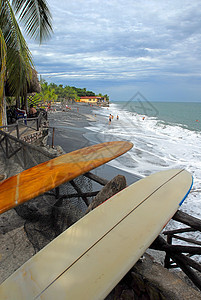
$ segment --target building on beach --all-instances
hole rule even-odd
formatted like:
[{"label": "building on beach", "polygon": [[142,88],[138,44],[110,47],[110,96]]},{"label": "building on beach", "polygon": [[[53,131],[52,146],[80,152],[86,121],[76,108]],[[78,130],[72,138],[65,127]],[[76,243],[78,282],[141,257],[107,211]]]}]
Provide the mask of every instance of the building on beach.
[{"label": "building on beach", "polygon": [[106,102],[106,98],[105,97],[97,96],[81,96],[83,97],[79,97],[81,98],[75,101],[78,102],[79,102],[91,104],[96,104],[98,105]]}]

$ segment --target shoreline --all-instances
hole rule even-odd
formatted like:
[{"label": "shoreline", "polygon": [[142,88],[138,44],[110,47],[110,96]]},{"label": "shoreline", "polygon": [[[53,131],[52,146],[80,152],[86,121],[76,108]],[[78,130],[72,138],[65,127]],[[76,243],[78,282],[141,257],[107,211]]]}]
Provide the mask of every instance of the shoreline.
[{"label": "shoreline", "polygon": [[[55,128],[54,137],[54,146],[59,146],[67,153],[95,144],[88,140],[84,135],[90,131],[85,127],[90,127],[94,122],[98,122],[98,121],[91,111],[102,109],[95,106],[91,107],[85,104],[73,104],[71,110],[63,111],[59,110],[59,108],[57,105],[57,111],[50,113],[48,117],[50,126]],[[127,184],[129,185],[140,179],[139,175],[132,174],[109,165],[110,164],[106,164],[91,171],[99,176],[109,180],[120,174],[126,177]],[[50,147],[52,144],[52,129],[51,132],[48,136],[47,142]],[[79,108],[79,112],[77,112],[77,108]]]}]

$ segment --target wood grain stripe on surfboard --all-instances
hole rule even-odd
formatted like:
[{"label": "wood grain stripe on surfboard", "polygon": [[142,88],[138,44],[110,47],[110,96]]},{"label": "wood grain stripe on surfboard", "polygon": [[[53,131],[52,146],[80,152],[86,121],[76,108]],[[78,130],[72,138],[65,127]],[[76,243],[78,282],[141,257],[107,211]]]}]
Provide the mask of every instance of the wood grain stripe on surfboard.
[{"label": "wood grain stripe on surfboard", "polygon": [[104,164],[125,153],[133,147],[132,143],[125,141],[116,141],[112,142],[109,142],[98,144],[84,148],[65,154],[43,163],[26,170],[5,180],[0,183],[0,213],[1,213],[38,196],[56,187]]},{"label": "wood grain stripe on surfboard", "polygon": [[[60,274],[39,294],[33,299],[37,299],[52,285],[65,273],[75,264],[94,247],[102,240],[115,228],[122,222],[130,215],[139,207],[144,203],[153,195],[160,189],[167,184],[174,178],[186,170],[183,169],[181,170],[159,186],[151,193],[136,206],[128,213],[122,218],[111,228],[103,235],[90,247],[85,251],[74,261]],[[182,203],[189,193],[192,187],[193,183],[193,177],[192,179],[192,183],[189,189],[182,200],[179,205]],[[109,201],[109,200],[110,199],[106,200]]]}]

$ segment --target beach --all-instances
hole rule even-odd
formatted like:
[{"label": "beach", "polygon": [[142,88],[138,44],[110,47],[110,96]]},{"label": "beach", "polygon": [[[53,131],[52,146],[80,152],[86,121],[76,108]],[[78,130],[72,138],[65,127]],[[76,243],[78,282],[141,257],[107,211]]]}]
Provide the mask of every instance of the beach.
[{"label": "beach", "polygon": [[[59,105],[53,107],[54,111],[48,114],[50,128],[47,142],[51,147],[52,143],[53,127],[54,129],[54,146],[61,146],[65,153],[68,153],[75,150],[92,145],[98,142],[90,140],[86,137],[90,134],[89,128],[94,126],[92,125],[98,121],[97,114],[102,108],[94,106],[93,107],[86,104],[73,104],[70,111],[69,109],[62,111]],[[103,177],[109,180],[119,174],[124,175],[126,178],[128,185],[140,179],[140,176],[118,169],[108,164],[107,164],[93,170],[93,173],[101,177]]]}]

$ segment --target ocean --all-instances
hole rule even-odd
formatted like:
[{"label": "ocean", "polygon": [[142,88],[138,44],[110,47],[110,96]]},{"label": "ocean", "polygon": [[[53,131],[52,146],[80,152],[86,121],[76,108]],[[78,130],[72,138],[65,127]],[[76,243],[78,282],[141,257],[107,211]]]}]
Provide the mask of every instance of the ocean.
[{"label": "ocean", "polygon": [[[110,162],[110,165],[124,171],[144,177],[158,171],[166,170],[172,168],[183,168],[190,172],[194,178],[194,183],[193,188],[190,194],[184,202],[181,209],[185,212],[195,217],[201,218],[201,103],[162,102],[134,101],[122,102],[112,102],[109,107],[105,107],[93,110],[93,113],[96,117],[97,122],[92,122],[84,136],[93,143],[98,143],[116,140],[123,140],[130,141],[135,145],[132,149],[122,156]],[[108,120],[110,114],[114,116],[110,125]],[[170,224],[171,229],[177,225]],[[120,117],[117,121],[117,115]]]}]

